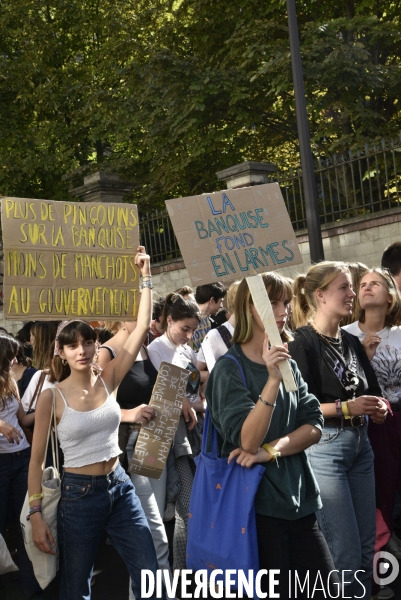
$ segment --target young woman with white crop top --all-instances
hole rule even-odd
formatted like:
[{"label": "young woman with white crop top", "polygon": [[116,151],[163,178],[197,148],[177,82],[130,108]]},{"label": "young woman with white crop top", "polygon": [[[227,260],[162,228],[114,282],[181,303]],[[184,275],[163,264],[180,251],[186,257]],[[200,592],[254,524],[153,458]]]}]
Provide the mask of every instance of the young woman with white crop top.
[{"label": "young woman with white crop top", "polygon": [[[153,542],[145,516],[130,479],[119,463],[118,429],[122,413],[115,397],[119,384],[132,365],[149,330],[151,315],[151,288],[150,261],[141,245],[134,260],[141,270],[143,288],[136,329],[128,338],[117,358],[109,363],[100,377],[96,375],[93,365],[96,349],[96,334],[89,324],[79,321],[72,321],[60,324],[56,340],[53,364],[59,383],[56,387],[56,412],[58,436],[65,458],[61,497],[58,514],[58,530],[61,558],[62,579],[60,593],[60,600],[78,600],[91,598],[90,581],[95,555],[105,530],[112,543],[124,559],[132,580],[132,588],[137,600],[141,598],[141,569],[150,569],[155,573],[158,567]],[[28,484],[30,497],[40,494],[44,454],[52,406],[52,391],[46,390],[41,395],[37,404],[34,437]],[[43,552],[54,553],[54,539],[39,510],[30,515],[34,543]],[[32,499],[31,506],[40,504],[40,500]]]}]

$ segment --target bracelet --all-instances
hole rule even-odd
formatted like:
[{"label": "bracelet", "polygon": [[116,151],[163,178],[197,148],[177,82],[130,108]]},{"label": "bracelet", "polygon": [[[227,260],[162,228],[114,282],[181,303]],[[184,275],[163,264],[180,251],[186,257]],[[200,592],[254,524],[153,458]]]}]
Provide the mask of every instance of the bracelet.
[{"label": "bracelet", "polygon": [[343,413],[341,402],[340,400],[335,400],[336,409],[336,413],[338,417],[342,418],[344,416]]},{"label": "bracelet", "polygon": [[43,499],[44,495],[43,491],[42,493],[33,494],[33,495],[29,497],[29,503],[30,503],[35,500]]},{"label": "bracelet", "polygon": [[26,520],[29,521],[32,514],[39,512],[42,513],[42,507],[39,505],[30,508],[29,513],[26,517]]},{"label": "bracelet", "polygon": [[343,401],[341,402],[342,412],[345,419],[350,419],[351,417],[351,415],[349,413],[347,401]]},{"label": "bracelet", "polygon": [[276,402],[273,404],[266,401],[259,395],[258,398],[264,405],[271,407],[274,409],[276,406]]},{"label": "bracelet", "polygon": [[148,275],[144,275],[142,276],[141,274],[140,278],[143,280],[144,278],[151,279],[152,279],[152,275],[150,274],[146,274]]},{"label": "bracelet", "polygon": [[281,452],[277,450],[269,444],[265,444],[261,447],[265,450],[272,456],[271,460],[268,462],[273,462],[277,460],[277,458],[281,457]]},{"label": "bracelet", "polygon": [[143,281],[140,285],[140,290],[143,290],[145,288],[153,289],[153,287],[154,287],[151,279]]}]

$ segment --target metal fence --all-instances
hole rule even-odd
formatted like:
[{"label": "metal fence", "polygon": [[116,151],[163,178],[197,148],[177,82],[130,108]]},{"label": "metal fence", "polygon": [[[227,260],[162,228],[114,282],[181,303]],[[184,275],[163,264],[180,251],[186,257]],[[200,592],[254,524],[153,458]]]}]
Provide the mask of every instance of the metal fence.
[{"label": "metal fence", "polygon": [[[320,219],[322,224],[331,223],[364,214],[371,214],[395,207],[401,206],[401,132],[398,139],[388,141],[382,140],[380,144],[367,145],[361,150],[348,152],[346,156],[337,156],[332,159],[318,159],[315,171],[319,200]],[[151,254],[154,262],[164,262],[180,258],[181,254],[167,212],[157,211],[146,215],[140,221],[141,239]],[[295,232],[306,227],[305,210],[301,170],[291,170],[285,173],[278,173],[269,180],[279,183]]]},{"label": "metal fence", "polygon": [[[319,159],[315,171],[321,224],[339,221],[359,215],[375,213],[401,205],[401,133],[397,140],[384,141],[371,147],[366,144],[363,150],[349,151],[346,156],[339,156],[332,159]],[[279,183],[294,229],[298,230],[306,227],[302,174],[300,170],[291,170],[286,173],[278,173],[269,180]]]}]

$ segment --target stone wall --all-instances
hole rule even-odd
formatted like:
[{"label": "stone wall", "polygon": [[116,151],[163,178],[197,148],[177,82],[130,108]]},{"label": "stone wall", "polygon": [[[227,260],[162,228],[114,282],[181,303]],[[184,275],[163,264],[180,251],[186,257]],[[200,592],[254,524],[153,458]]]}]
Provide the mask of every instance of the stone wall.
[{"label": "stone wall", "polygon": [[[339,260],[347,262],[362,262],[370,266],[379,266],[383,251],[387,245],[395,241],[401,241],[401,208],[382,212],[380,216],[370,215],[362,215],[336,223],[322,226],[323,244],[326,260]],[[192,286],[182,260],[178,260],[164,265],[154,265],[153,271],[156,296],[161,296],[184,285]],[[307,230],[297,232],[297,238],[304,260],[304,265],[290,266],[279,271],[285,275],[293,277],[302,272],[310,265],[310,260]],[[6,327],[8,331],[14,333],[22,326],[22,322],[5,321],[0,311],[0,326]]]}]

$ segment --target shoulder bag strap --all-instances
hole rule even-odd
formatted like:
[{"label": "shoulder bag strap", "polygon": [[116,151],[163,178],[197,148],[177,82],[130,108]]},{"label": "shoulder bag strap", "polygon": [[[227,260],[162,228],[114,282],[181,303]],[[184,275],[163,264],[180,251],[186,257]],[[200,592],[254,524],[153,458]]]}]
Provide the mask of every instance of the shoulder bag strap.
[{"label": "shoulder bag strap", "polygon": [[35,391],[33,395],[27,411],[31,410],[32,407],[35,401],[41,393],[42,389],[47,373],[43,370],[40,375],[38,381]]},{"label": "shoulder bag strap", "polygon": [[[204,425],[202,444],[202,452],[207,454],[208,433],[210,428],[212,440],[212,451],[211,456],[216,458],[218,454],[217,435],[217,431],[210,418],[210,414],[208,410],[206,410]],[[247,386],[246,381],[245,374],[243,370],[242,366],[235,356],[231,354],[226,354],[220,357],[218,361],[228,358],[232,360],[236,363],[240,373],[243,383],[245,387]]]},{"label": "shoulder bag strap", "polygon": [[228,349],[230,349],[232,345],[232,336],[228,330],[224,325],[220,325],[222,326],[217,327],[217,331],[218,331],[223,341]]},{"label": "shoulder bag strap", "polygon": [[55,404],[56,398],[56,391],[54,387],[51,388],[52,396],[52,406],[47,437],[44,459],[43,463],[45,464],[46,460],[47,452],[50,438],[51,440],[53,465],[59,473],[58,448],[58,436],[57,431],[56,408]]}]

